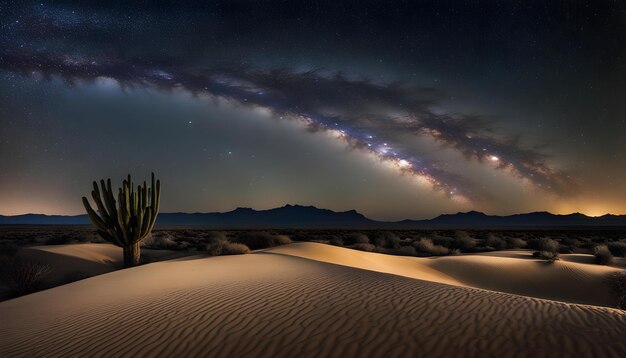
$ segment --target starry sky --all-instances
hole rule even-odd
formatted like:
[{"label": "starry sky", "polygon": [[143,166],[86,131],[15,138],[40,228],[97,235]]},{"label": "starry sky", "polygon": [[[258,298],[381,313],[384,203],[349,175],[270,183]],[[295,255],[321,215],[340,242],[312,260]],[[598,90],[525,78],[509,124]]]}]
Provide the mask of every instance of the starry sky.
[{"label": "starry sky", "polygon": [[127,173],[146,179],[153,170],[163,182],[162,211],[196,212],[226,211],[239,207],[265,209],[290,204],[312,205],[335,210],[356,210],[374,219],[428,218],[443,213],[472,210],[503,214],[545,210],[557,213],[582,212],[591,215],[626,212],[626,3],[619,1],[369,1],[234,1],[203,2],[147,1],[138,2],[0,1],[0,214],[10,215],[23,213],[82,214],[81,197],[90,191],[91,180],[110,177],[119,182]]}]

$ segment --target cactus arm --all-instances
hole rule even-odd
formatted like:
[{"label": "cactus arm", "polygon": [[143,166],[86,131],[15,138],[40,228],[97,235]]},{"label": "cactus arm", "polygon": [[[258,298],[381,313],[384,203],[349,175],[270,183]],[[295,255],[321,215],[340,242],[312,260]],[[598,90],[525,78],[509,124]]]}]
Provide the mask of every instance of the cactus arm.
[{"label": "cactus arm", "polygon": [[101,180],[100,184],[102,195],[101,193],[101,198],[108,213],[109,217],[114,217],[113,215],[115,212],[115,201],[111,202],[109,195],[110,185],[110,180],[108,184],[108,187],[106,186],[104,180]]},{"label": "cactus arm", "polygon": [[143,237],[142,232],[143,234],[143,220],[145,212],[145,208],[143,205],[143,191],[141,187],[142,186],[138,186],[137,192],[138,194],[138,201],[139,209],[137,213],[137,228],[136,230],[139,236],[139,237]]},{"label": "cactus arm", "polygon": [[160,180],[157,180],[156,183],[156,191],[155,189],[156,195],[155,200],[152,204],[154,221],[155,219],[156,221],[156,217],[160,209],[160,196],[161,190]]},{"label": "cactus arm", "polygon": [[143,229],[141,233],[142,236],[145,236],[151,232],[152,228],[152,215],[151,211],[147,210],[146,213],[144,217],[144,221],[142,225]]},{"label": "cactus arm", "polygon": [[120,241],[124,242],[127,246],[128,245],[128,241],[126,227],[125,218],[126,214],[125,213],[124,198],[123,189],[119,188],[118,199],[119,206],[118,215],[118,224],[121,228],[120,233]]},{"label": "cactus arm", "polygon": [[89,203],[86,197],[82,197],[82,201],[87,213],[90,220],[98,229],[105,230],[107,229],[106,225],[104,222],[97,214],[93,209]]},{"label": "cactus arm", "polygon": [[110,217],[103,204],[101,200],[101,194],[97,184],[94,180],[93,185],[92,197],[96,205],[100,216],[104,222],[108,222],[110,218]]}]

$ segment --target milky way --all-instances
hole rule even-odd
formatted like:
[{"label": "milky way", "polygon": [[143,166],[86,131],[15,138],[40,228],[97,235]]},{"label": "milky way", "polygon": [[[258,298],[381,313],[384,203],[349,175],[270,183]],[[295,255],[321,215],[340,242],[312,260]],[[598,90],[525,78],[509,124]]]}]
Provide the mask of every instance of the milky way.
[{"label": "milky way", "polygon": [[312,130],[331,132],[351,146],[373,155],[382,161],[396,165],[399,170],[426,180],[434,188],[452,196],[458,195],[470,199],[479,199],[473,193],[471,183],[461,176],[447,170],[437,163],[426,159],[418,152],[400,144],[399,138],[406,134],[430,136],[443,145],[455,149],[466,157],[511,173],[551,192],[562,194],[571,189],[572,181],[563,173],[550,168],[542,153],[523,147],[513,139],[502,139],[490,134],[492,130],[478,117],[435,113],[431,108],[437,101],[436,91],[398,83],[380,84],[365,80],[348,78],[342,75],[317,71],[298,72],[287,69],[273,69],[267,70],[243,67],[190,68],[184,64],[166,67],[154,67],[121,59],[92,59],[83,56],[36,54],[19,51],[5,51],[2,55],[2,68],[27,74],[40,74],[45,77],[60,76],[70,83],[79,80],[93,81],[100,77],[116,79],[122,86],[152,88],[167,90],[182,88],[194,94],[202,94],[229,99],[243,106],[260,106],[271,110],[275,116],[284,116],[302,121]]}]

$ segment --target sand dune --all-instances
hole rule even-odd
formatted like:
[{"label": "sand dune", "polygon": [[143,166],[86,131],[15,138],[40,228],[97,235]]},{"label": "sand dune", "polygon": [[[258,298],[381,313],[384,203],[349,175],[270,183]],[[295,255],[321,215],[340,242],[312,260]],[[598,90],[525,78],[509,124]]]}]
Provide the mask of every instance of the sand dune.
[{"label": "sand dune", "polygon": [[450,284],[463,285],[462,283],[453,277],[430,267],[428,260],[418,259],[412,257],[388,255],[368,252],[310,242],[301,242],[269,249],[265,252],[301,257],[318,261],[368,270],[431,281]]},{"label": "sand dune", "polygon": [[618,268],[594,264],[591,255],[580,255],[590,258],[590,263],[581,263],[568,261],[568,255],[563,255],[562,260],[551,263],[533,258],[531,252],[521,252],[519,258],[513,258],[505,253],[501,255],[466,255],[455,257],[441,257],[430,260],[430,267],[454,277],[468,286],[566,302],[606,306],[615,306],[615,299],[607,282],[607,277],[611,274],[622,270]]},{"label": "sand dune", "polygon": [[[20,257],[50,265],[53,269],[45,283],[51,285],[59,284],[65,282],[74,275],[79,275],[79,277],[90,277],[114,271],[123,267],[122,248],[109,244],[84,243],[84,244],[51,245],[30,247],[22,249],[18,253],[18,257]],[[163,260],[181,255],[173,251],[163,250],[156,250],[142,249],[143,260],[150,261]]]},{"label": "sand dune", "polygon": [[422,258],[393,256],[359,251],[314,243],[297,243],[290,245],[271,249],[271,252],[301,257],[336,264],[459,286],[479,288],[565,302],[609,306],[614,306],[615,300],[606,281],[607,275],[619,271],[619,268],[593,264],[592,255],[563,255],[562,261],[551,263],[533,258],[531,251],[505,251],[444,257]]},{"label": "sand dune", "polygon": [[[210,258],[194,257],[156,263],[114,272],[0,303],[0,357],[135,356],[206,356],[229,357],[254,356],[326,356],[335,357],[358,356],[601,356],[622,356],[626,350],[626,312],[614,309],[562,303],[427,281],[311,260],[286,254],[306,248],[300,245],[248,255]],[[334,250],[335,261],[342,258]],[[430,276],[437,273],[425,270]]]}]

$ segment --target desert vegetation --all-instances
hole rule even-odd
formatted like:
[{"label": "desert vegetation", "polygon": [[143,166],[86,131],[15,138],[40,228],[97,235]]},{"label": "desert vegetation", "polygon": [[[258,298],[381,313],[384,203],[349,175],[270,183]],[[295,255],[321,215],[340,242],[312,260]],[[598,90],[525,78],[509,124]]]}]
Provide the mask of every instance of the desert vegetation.
[{"label": "desert vegetation", "polygon": [[[317,242],[351,248],[355,245],[365,244],[372,245],[375,252],[400,255],[435,256],[517,249],[521,249],[558,254],[577,253],[594,255],[596,246],[605,245],[610,253],[615,257],[624,257],[626,253],[626,230],[462,230],[352,230],[330,229],[272,229],[254,230],[186,228],[160,228],[156,227],[141,243],[141,247],[160,250],[187,251],[204,252],[208,244],[219,238],[246,245],[252,250],[282,245],[292,242]],[[20,247],[82,243],[100,243],[105,242],[91,226],[8,226],[0,227],[0,253],[5,256],[12,256]]]},{"label": "desert vegetation", "polygon": [[559,253],[560,245],[558,241],[545,237],[538,240],[531,241],[530,246],[537,249],[533,254],[534,257],[538,257],[547,261],[552,262],[559,260],[560,256],[560,251]]},{"label": "desert vegetation", "polygon": [[599,245],[594,248],[594,257],[597,264],[605,265],[609,265],[613,260],[613,256],[607,245]]},{"label": "desert vegetation", "polygon": [[44,280],[49,276],[53,269],[50,265],[30,260],[15,257],[11,258],[3,257],[0,268],[4,282],[8,289],[5,295],[9,297],[16,297],[38,291],[44,287]]},{"label": "desert vegetation", "polygon": [[136,191],[130,175],[123,182],[122,186],[119,190],[117,203],[114,196],[110,178],[105,184],[105,180],[100,180],[100,187],[94,180],[91,195],[96,205],[97,211],[93,209],[86,197],[81,198],[89,218],[95,227],[98,234],[107,241],[123,248],[124,262],[124,267],[130,267],[138,265],[140,260],[140,249],[141,241],[149,235],[156,221],[159,209],[161,181],[156,180],[153,172],[151,178],[151,187],[148,187],[144,180],[143,186],[138,186]]}]

